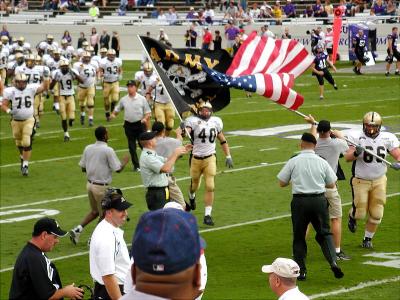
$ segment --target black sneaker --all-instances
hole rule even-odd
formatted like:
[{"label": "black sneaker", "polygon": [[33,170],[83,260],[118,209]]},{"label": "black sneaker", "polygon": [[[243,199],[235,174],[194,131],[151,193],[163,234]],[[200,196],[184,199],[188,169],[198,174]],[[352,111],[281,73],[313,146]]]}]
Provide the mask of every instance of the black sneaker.
[{"label": "black sneaker", "polygon": [[109,122],[111,120],[110,113],[108,112],[105,113],[106,119],[106,121]]},{"label": "black sneaker", "polygon": [[21,172],[23,176],[28,176],[28,166],[24,166],[21,168]]},{"label": "black sneaker", "polygon": [[350,231],[350,232],[355,233],[357,228],[356,219],[355,219],[350,216],[349,217],[348,223],[348,227]]},{"label": "black sneaker", "polygon": [[70,137],[68,136],[64,136],[64,142],[69,142],[70,141]]},{"label": "black sneaker", "polygon": [[88,123],[89,127],[92,127],[93,125],[93,119],[89,119]]},{"label": "black sneaker", "polygon": [[305,281],[306,279],[307,271],[305,270],[300,270],[300,274],[297,278],[297,280],[301,281]]},{"label": "black sneaker", "polygon": [[206,215],[204,218],[203,224],[204,223],[206,225],[210,226],[214,226],[214,223],[211,216],[210,215]]},{"label": "black sneaker", "polygon": [[349,260],[352,259],[348,256],[342,251],[341,251],[337,253],[336,254],[337,260]]},{"label": "black sneaker", "polygon": [[333,85],[335,86],[333,86],[335,90],[338,90],[338,88],[336,84]]},{"label": "black sneaker", "polygon": [[189,196],[190,206],[191,210],[195,210],[196,208],[196,206],[195,195],[192,199],[190,196],[189,194]]},{"label": "black sneaker", "polygon": [[372,239],[367,237],[364,237],[364,238],[361,245],[364,248],[369,249],[373,249]]},{"label": "black sneaker", "polygon": [[81,115],[80,118],[80,124],[83,125],[84,125],[85,120],[85,116]]},{"label": "black sneaker", "polygon": [[80,232],[75,228],[69,231],[69,236],[71,241],[74,245],[78,245],[76,244],[78,243],[81,232]]},{"label": "black sneaker", "polygon": [[335,263],[331,265],[331,269],[334,274],[335,278],[339,279],[343,277],[344,275],[344,274],[340,268],[338,267],[336,263]]},{"label": "black sneaker", "polygon": [[358,72],[357,68],[355,67],[354,66],[353,71],[356,75]]},{"label": "black sneaker", "polygon": [[191,210],[191,205],[185,201],[185,210],[186,212],[190,212]]}]

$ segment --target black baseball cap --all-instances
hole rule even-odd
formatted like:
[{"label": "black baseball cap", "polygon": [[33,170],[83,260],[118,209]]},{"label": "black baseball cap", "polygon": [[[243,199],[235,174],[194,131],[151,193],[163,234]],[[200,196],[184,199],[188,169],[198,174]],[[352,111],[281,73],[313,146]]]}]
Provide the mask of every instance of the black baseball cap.
[{"label": "black baseball cap", "polygon": [[137,85],[138,87],[140,83],[136,80],[128,80],[126,85],[129,86],[133,86],[133,85],[137,87]]},{"label": "black baseball cap", "polygon": [[303,132],[303,136],[302,134],[301,140],[305,142],[312,143],[315,145],[317,144],[317,142],[315,136],[313,134],[306,132],[304,134]]},{"label": "black baseball cap", "polygon": [[153,123],[152,127],[152,131],[155,132],[159,133],[165,129],[165,127],[163,123],[158,121],[157,121]]},{"label": "black baseball cap", "polygon": [[66,231],[62,230],[56,220],[51,218],[45,217],[40,219],[35,223],[33,231],[32,236],[39,236],[44,230],[48,233],[53,234],[59,237],[64,237],[67,233]]},{"label": "black baseball cap", "polygon": [[327,132],[331,130],[331,126],[329,121],[325,120],[320,120],[318,124],[317,129],[318,132]]},{"label": "black baseball cap", "polygon": [[156,136],[157,132],[153,131],[148,131],[150,132],[144,132],[139,136],[139,140],[143,141],[150,140],[154,138]]}]

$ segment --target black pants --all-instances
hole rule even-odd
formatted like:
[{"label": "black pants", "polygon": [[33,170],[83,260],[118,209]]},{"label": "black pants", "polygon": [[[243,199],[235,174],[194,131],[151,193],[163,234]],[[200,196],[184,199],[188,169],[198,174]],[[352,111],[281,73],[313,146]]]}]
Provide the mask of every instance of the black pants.
[{"label": "black pants", "polygon": [[[125,121],[124,126],[125,134],[128,140],[128,146],[131,157],[132,162],[134,169],[139,168],[139,162],[138,157],[136,152],[137,144],[139,141],[139,137],[141,133],[145,132],[145,124],[141,123],[140,121],[133,123],[132,123]],[[140,144],[139,145],[141,148]]]},{"label": "black pants", "polygon": [[319,83],[319,85],[324,85],[324,78],[332,85],[336,84],[331,74],[327,68],[323,70],[320,70],[324,72],[324,75],[319,75],[315,73],[312,74],[316,76]]},{"label": "black pants", "polygon": [[326,259],[330,265],[336,261],[336,255],[332,236],[329,225],[328,202],[324,194],[318,195],[306,195],[302,196],[294,195],[291,204],[292,221],[293,231],[293,251],[294,259],[298,264],[302,270],[306,270],[305,260],[307,253],[307,246],[305,238],[307,228],[310,221],[316,232],[316,240],[319,244]]},{"label": "black pants", "polygon": [[[95,281],[94,292],[94,300],[111,300],[107,292],[105,285],[102,285],[96,282]],[[120,289],[122,295],[124,295],[123,290],[123,285],[119,285],[119,289]]]},{"label": "black pants", "polygon": [[148,209],[152,211],[152,210],[156,210],[164,207],[164,206],[169,200],[169,191],[168,187],[149,187],[147,188],[146,197],[146,201]]},{"label": "black pants", "polygon": [[369,30],[368,35],[369,41],[371,46],[370,48],[372,52],[376,52],[376,48],[377,44],[376,40],[377,36],[377,31],[376,29],[374,30]]}]

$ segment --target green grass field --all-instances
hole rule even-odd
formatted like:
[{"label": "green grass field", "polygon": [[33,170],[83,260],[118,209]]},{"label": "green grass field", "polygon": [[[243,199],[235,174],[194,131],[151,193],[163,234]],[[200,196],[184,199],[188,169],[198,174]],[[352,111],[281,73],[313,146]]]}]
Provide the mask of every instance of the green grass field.
[{"label": "green grass field", "polygon": [[[220,159],[218,163],[219,173],[216,178],[216,194],[213,215],[216,225],[211,228],[202,224],[204,210],[202,202],[202,188],[198,194],[198,208],[194,212],[198,219],[202,236],[207,241],[208,282],[203,299],[277,299],[268,286],[267,276],[260,271],[263,264],[271,263],[276,257],[291,257],[290,188],[278,188],[276,176],[285,162],[298,150],[298,140],[289,137],[308,131],[308,127],[300,117],[259,96],[246,99],[244,91],[231,91],[231,104],[217,115],[223,119],[225,131],[236,167],[228,171],[225,167],[221,148],[217,146]],[[76,124],[70,132],[72,142],[64,143],[59,117],[51,111],[51,104],[48,100],[39,131],[35,138],[28,177],[22,177],[19,168],[19,159],[11,134],[8,115],[0,114],[1,183],[0,274],[0,299],[7,299],[12,275],[11,269],[18,254],[30,237],[35,219],[9,223],[3,222],[7,219],[41,213],[45,210],[55,210],[59,212],[54,216],[67,231],[80,222],[89,209],[85,188],[86,184],[85,176],[77,165],[85,145],[95,142],[93,128]],[[388,173],[387,202],[384,219],[374,239],[374,250],[369,251],[360,247],[364,229],[361,221],[358,231],[354,235],[347,230],[347,217],[343,221],[342,249],[353,259],[339,263],[346,276],[340,280],[335,279],[312,234],[308,239],[308,276],[306,281],[299,283],[300,289],[314,299],[400,299],[400,235],[399,172],[390,169]],[[300,109],[303,113],[312,114],[318,119],[327,119],[342,126],[360,125],[363,114],[371,110],[377,111],[384,117],[384,125],[390,132],[400,134],[400,77],[386,77],[382,74],[355,76],[346,73],[334,75],[339,87],[337,92],[330,86],[326,88],[325,100],[319,102],[317,81],[307,73],[296,80],[296,90],[305,96],[305,102]],[[65,237],[48,256],[55,261],[64,284],[92,284],[89,270],[87,241],[94,227],[94,222],[86,228],[78,245],[74,245]],[[132,172],[131,166],[113,177],[113,186],[122,187],[126,196],[134,205],[129,211],[131,221],[124,226],[126,242],[131,242],[133,232],[139,217],[146,209],[140,174]],[[122,115],[106,124],[100,95],[98,92],[95,115],[95,125],[104,124],[108,126],[110,133],[109,145],[115,149],[120,157],[127,152],[127,143],[122,126]],[[182,190],[186,196],[189,183],[188,160],[184,158],[177,163],[176,174]],[[241,135],[234,132],[270,128],[295,125],[291,130],[284,130],[268,136]],[[339,190],[342,197],[344,216],[351,202],[351,193],[348,180],[339,182]],[[124,79],[132,77],[139,64],[135,62],[127,62],[124,66]],[[351,164],[342,160],[341,164],[349,180]],[[369,261],[378,264],[364,264]]]}]

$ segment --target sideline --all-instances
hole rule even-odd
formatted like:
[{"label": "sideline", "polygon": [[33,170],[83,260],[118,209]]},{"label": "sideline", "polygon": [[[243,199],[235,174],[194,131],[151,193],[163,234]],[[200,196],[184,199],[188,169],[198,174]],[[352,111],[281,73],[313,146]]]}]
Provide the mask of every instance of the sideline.
[{"label": "sideline", "polygon": [[[249,225],[265,222],[277,220],[289,217],[292,215],[290,214],[285,214],[279,216],[271,217],[255,220],[240,223],[223,226],[214,228],[199,230],[199,233],[205,233],[212,232],[234,228]],[[69,255],[52,258],[51,257],[51,261],[54,261],[66,259],[74,257],[81,256],[85,255],[89,253],[89,251],[82,251],[84,252],[79,252]],[[14,267],[10,267],[2,269],[1,268],[0,273],[1,273],[13,270]],[[389,194],[388,193],[387,198],[393,197],[399,195],[400,195],[400,192],[396,192],[398,193]],[[347,206],[352,204],[352,202],[347,202],[342,204],[342,206]],[[315,297],[322,297],[326,294],[317,294],[319,295],[315,295]],[[127,244],[128,247],[131,244]],[[334,290],[332,293],[335,292]]]}]

